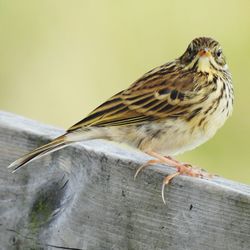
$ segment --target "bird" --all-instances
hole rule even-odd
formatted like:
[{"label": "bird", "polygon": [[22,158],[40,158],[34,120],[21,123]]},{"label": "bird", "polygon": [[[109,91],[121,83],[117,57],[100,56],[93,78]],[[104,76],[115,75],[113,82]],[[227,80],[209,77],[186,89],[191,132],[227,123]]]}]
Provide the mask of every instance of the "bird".
[{"label": "bird", "polygon": [[187,175],[195,177],[203,177],[204,175],[201,170],[189,164],[179,162],[172,157],[197,147],[213,137],[218,130],[232,113],[233,107],[234,94],[231,75],[221,46],[217,41],[209,37],[199,37],[192,40],[183,54],[176,59],[154,68],[146,73],[127,88],[114,95],[95,109],[83,119],[69,128],[64,134],[56,138],[47,144],[37,148],[8,165],[14,172],[32,161],[52,152],[67,146],[75,142],[97,139],[105,139],[120,143],[125,143],[146,153],[154,158],[143,165],[136,171],[135,178],[140,171],[148,166],[160,163],[168,165],[176,168],[176,172],[164,178],[162,186],[162,199],[165,204],[164,187],[175,177],[179,175]]}]

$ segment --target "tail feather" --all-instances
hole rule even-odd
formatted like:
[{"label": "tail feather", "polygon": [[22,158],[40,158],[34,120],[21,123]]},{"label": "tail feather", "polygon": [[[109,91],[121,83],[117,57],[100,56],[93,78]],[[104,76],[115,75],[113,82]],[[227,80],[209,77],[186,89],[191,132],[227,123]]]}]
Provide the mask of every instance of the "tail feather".
[{"label": "tail feather", "polygon": [[65,140],[65,135],[63,135],[55,139],[49,143],[38,148],[34,150],[29,153],[18,159],[8,166],[8,168],[14,168],[12,172],[14,173],[16,171],[20,168],[34,160],[39,158],[47,154],[62,148],[66,146],[71,143],[73,142]]}]

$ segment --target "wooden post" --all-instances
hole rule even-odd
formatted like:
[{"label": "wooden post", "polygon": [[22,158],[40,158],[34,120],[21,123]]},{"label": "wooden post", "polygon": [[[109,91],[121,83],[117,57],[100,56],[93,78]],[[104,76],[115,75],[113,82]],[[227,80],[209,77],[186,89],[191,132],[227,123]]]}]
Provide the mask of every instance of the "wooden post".
[{"label": "wooden post", "polygon": [[133,177],[136,169],[150,157],[140,152],[134,151],[109,142],[99,140],[80,143],[61,150],[37,160],[13,174],[6,167],[18,157],[58,136],[64,131],[1,111],[0,118],[0,241],[0,249],[45,249],[132,250],[174,249],[201,250],[230,250],[250,249],[250,187],[242,184],[216,177],[211,180],[198,179],[184,176],[175,178],[171,185],[167,186],[165,191],[166,205],[163,204],[161,197],[161,184],[164,176],[175,171],[167,166],[159,166],[147,169],[134,181]]}]

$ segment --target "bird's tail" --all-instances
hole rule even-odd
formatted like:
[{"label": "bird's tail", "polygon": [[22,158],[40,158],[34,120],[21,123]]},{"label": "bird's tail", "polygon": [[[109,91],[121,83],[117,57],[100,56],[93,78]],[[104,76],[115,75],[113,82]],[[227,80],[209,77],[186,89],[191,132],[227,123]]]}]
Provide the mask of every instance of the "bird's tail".
[{"label": "bird's tail", "polygon": [[66,140],[66,135],[63,135],[56,138],[52,141],[47,144],[40,147],[34,150],[29,153],[18,159],[8,166],[8,168],[13,168],[13,172],[17,171],[20,168],[28,163],[45,155],[52,152],[62,148],[73,142],[74,141],[70,141]]}]

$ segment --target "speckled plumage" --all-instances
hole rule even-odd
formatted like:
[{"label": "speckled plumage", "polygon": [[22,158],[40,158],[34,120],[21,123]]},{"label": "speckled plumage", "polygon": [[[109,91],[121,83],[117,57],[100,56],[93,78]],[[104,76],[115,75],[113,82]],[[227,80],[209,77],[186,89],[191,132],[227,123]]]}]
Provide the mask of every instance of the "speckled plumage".
[{"label": "speckled plumage", "polygon": [[201,37],[193,40],[183,55],[179,58],[154,69],[145,74],[135,82],[127,89],[120,92],[109,99],[97,108],[81,121],[68,129],[66,133],[50,143],[35,150],[10,165],[16,169],[45,154],[49,153],[76,141],[101,138],[125,143],[146,152],[153,151],[165,155],[175,155],[193,149],[211,138],[224,123],[232,112],[233,102],[233,91],[231,75],[220,47],[219,43],[211,38]]}]

